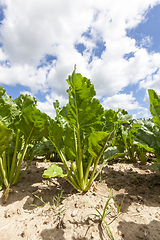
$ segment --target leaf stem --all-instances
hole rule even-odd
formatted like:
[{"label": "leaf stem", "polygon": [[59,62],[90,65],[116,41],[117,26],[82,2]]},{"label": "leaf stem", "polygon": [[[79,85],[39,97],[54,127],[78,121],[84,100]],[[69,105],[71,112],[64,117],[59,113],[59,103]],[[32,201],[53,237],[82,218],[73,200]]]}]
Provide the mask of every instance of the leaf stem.
[{"label": "leaf stem", "polygon": [[1,172],[2,180],[6,188],[9,186],[8,180],[7,179],[5,170],[3,164],[1,156],[0,159],[0,166]]}]

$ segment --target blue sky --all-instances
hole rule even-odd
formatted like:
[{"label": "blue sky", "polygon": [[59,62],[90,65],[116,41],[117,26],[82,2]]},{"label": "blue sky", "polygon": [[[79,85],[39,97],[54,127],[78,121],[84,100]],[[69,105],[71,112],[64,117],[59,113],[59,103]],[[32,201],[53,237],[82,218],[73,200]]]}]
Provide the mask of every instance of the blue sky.
[{"label": "blue sky", "polygon": [[149,102],[147,90],[152,87],[159,95],[160,93],[160,0],[114,0],[110,1],[98,0],[87,1],[73,0],[61,0],[57,1],[43,0],[31,0],[25,1],[13,0],[0,0],[0,85],[4,87],[9,95],[14,99],[22,93],[27,93],[35,96],[38,102],[38,108],[52,117],[54,117],[53,101],[59,99],[61,106],[67,103],[67,96],[66,91],[68,87],[66,81],[68,75],[72,73],[75,63],[78,71],[84,76],[90,78],[95,87],[97,95],[105,109],[114,109],[123,108],[133,115],[134,118],[145,118],[150,117]]}]

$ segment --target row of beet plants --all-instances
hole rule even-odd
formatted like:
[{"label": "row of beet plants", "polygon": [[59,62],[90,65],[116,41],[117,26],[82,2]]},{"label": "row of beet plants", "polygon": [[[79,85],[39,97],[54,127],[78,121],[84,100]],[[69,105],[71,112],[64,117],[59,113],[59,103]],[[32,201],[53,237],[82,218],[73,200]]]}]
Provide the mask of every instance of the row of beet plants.
[{"label": "row of beet plants", "polygon": [[[147,161],[151,153],[154,158],[152,156],[152,159],[154,162],[151,167],[152,170],[160,170],[160,98],[154,90],[150,89],[148,91],[150,102],[150,111],[153,118],[145,119],[132,119],[132,116],[128,114],[125,110],[119,111],[117,113],[112,110],[107,111],[109,116],[111,111],[114,116],[114,121],[118,120],[119,123],[116,132],[116,133],[111,145],[115,146],[124,147],[124,153],[123,157],[127,157],[134,162],[138,160],[145,162]],[[129,121],[127,123],[122,123],[121,125],[120,119],[122,118]],[[121,112],[124,115],[120,115]]]},{"label": "row of beet plants", "polygon": [[[159,97],[153,90],[149,90],[151,108],[152,120],[132,120],[132,116],[128,114],[125,110],[120,109],[116,112],[112,110],[104,110],[99,100],[95,98],[96,94],[93,84],[86,78],[74,70],[72,74],[67,80],[69,87],[67,91],[68,95],[68,103],[61,109],[57,100],[53,104],[56,111],[56,115],[55,119],[50,118],[47,114],[43,113],[36,107],[37,103],[36,99],[29,95],[25,95],[21,94],[18,98],[14,99],[7,95],[4,88],[0,86],[0,189],[4,186],[6,190],[4,194],[5,201],[7,201],[10,187],[21,179],[27,170],[35,156],[41,156],[53,153],[59,157],[63,164],[66,171],[64,172],[61,167],[54,163],[44,172],[43,178],[59,177],[63,177],[76,189],[81,192],[88,190],[93,182],[100,172],[104,164],[115,157],[124,157],[128,155],[132,161],[136,161],[137,155],[141,161],[146,161],[148,152],[154,153],[156,164],[154,167],[158,168],[160,163],[159,161],[160,157],[159,150],[160,101]],[[21,167],[24,160],[28,160],[26,169],[22,171]],[[96,171],[99,161],[102,163],[99,171]],[[90,172],[91,166],[93,170]]]}]

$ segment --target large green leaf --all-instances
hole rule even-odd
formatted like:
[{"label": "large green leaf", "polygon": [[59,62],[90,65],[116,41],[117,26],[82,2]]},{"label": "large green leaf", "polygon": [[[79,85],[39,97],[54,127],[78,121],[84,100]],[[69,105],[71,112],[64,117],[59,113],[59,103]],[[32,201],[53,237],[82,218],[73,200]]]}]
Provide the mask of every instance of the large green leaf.
[{"label": "large green leaf", "polygon": [[129,123],[132,119],[132,115],[128,114],[129,113],[125,110],[120,108],[118,108],[117,114],[118,122],[123,123]]},{"label": "large green leaf", "polygon": [[14,104],[16,104],[19,110],[24,111],[22,110],[29,106],[33,106],[36,107],[37,102],[35,98],[36,97],[30,96],[32,95],[24,94],[26,95],[21,94],[20,96],[15,99],[14,98],[14,102],[13,100]]},{"label": "large green leaf", "polygon": [[49,126],[48,120],[48,116],[44,113],[43,113],[35,107],[29,106],[23,110],[20,121],[17,124],[16,122],[16,127],[20,129],[23,133],[25,136],[27,140],[28,136],[30,140],[32,139],[36,139],[38,140],[42,138],[43,136],[48,137],[48,124]]},{"label": "large green leaf", "polygon": [[97,158],[106,145],[107,142],[109,137],[110,133],[104,132],[98,132],[94,133],[91,133],[91,134],[89,138],[89,146],[88,150],[91,155],[96,158]]},{"label": "large green leaf", "polygon": [[0,85],[0,120],[4,125],[13,129],[14,129],[15,125],[16,122],[18,121],[22,111],[29,106],[36,106],[36,104],[37,102],[35,98],[29,95],[24,95],[22,94],[14,100],[13,101],[12,97],[6,94],[6,90],[2,87]]},{"label": "large green leaf", "polygon": [[14,124],[17,120],[19,118],[20,112],[17,107],[16,104],[13,103],[13,101],[12,97],[6,94],[6,90],[2,87],[0,85],[0,122],[4,124],[5,126],[14,128]]},{"label": "large green leaf", "polygon": [[96,94],[93,84],[91,84],[90,80],[84,77],[82,77],[82,75],[78,73],[76,75],[75,70],[72,75],[68,77],[67,81],[69,85],[69,89],[67,90],[69,97],[69,103],[65,106],[63,108],[61,112],[61,114],[64,118],[67,121],[76,129],[80,129],[87,132],[91,132],[91,129],[97,127],[102,124],[101,119],[102,121],[102,116],[104,112],[103,108],[98,99],[94,98]]},{"label": "large green leaf", "polygon": [[63,147],[63,141],[64,133],[63,129],[57,122],[50,118],[50,122],[48,130],[48,136],[51,141],[58,151],[60,151]]},{"label": "large green leaf", "polygon": [[8,145],[12,138],[12,131],[5,126],[0,124],[0,157],[2,153]]},{"label": "large green leaf", "polygon": [[154,123],[157,128],[160,129],[160,96],[152,89],[148,89],[149,96],[150,100],[150,111],[153,118]]},{"label": "large green leaf", "polygon": [[123,157],[125,156],[124,149],[125,151],[124,146],[120,145],[121,146],[115,146],[111,147],[113,146],[107,148],[104,153],[104,159],[108,161],[108,160],[112,160],[114,158],[119,157]]},{"label": "large green leaf", "polygon": [[115,110],[110,109],[109,110],[105,110],[104,112],[105,116],[105,125],[103,130],[106,131],[112,131],[114,129],[117,122],[118,121],[117,112],[113,111]]},{"label": "large green leaf", "polygon": [[147,151],[153,153],[154,153],[158,156],[160,156],[160,152],[159,143],[158,145],[160,136],[159,134],[159,130],[157,129],[152,121],[153,120],[147,119],[143,119],[141,120],[137,120],[137,124],[138,122],[140,125],[140,126],[137,131],[137,132],[134,133],[134,142],[137,146],[141,147]]}]

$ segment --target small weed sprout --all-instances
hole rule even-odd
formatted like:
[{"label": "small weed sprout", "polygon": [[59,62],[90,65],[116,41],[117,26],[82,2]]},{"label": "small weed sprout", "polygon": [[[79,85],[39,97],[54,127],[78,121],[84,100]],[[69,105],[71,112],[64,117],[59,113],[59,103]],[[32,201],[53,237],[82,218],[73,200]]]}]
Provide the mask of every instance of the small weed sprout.
[{"label": "small weed sprout", "polygon": [[[98,214],[90,214],[88,215],[92,215],[98,218],[105,229],[107,233],[107,234],[111,240],[114,240],[114,238],[109,226],[120,214],[120,210],[121,210],[125,195],[123,197],[122,201],[120,205],[116,202],[115,197],[117,195],[112,193],[112,189],[111,188],[109,195],[109,197],[103,209],[103,212],[102,213],[94,206],[90,204],[88,205],[90,205],[95,209]],[[113,210],[114,210],[113,204],[113,202],[116,208],[116,214],[112,220],[108,223],[107,223],[105,219],[108,214]],[[112,202],[110,201],[113,200]]]},{"label": "small weed sprout", "polygon": [[49,207],[49,203],[46,203],[43,199],[43,198],[36,195],[34,195],[35,197],[41,201],[44,205],[48,205]]},{"label": "small weed sprout", "polygon": [[63,191],[62,186],[61,188],[61,192],[61,193],[57,195],[59,196],[54,196],[53,195],[52,202],[55,206],[56,209],[60,204],[61,199],[65,197],[62,197],[64,189]]},{"label": "small weed sprout", "polygon": [[137,171],[134,175],[135,176],[136,184],[139,184],[138,175]]},{"label": "small weed sprout", "polygon": [[[34,195],[35,197],[41,201],[44,205],[46,207],[50,209],[55,211],[56,213],[60,215],[65,213],[66,209],[66,208],[67,207],[62,205],[60,208],[61,200],[62,198],[66,198],[62,196],[63,194],[63,190],[61,186],[61,190],[60,194],[57,195],[59,196],[53,196],[53,198],[51,198],[52,202],[52,205],[50,205],[49,201],[48,203],[43,200],[43,198],[36,195]],[[36,204],[32,204],[29,206],[33,206],[39,208],[42,206],[37,206]]]}]

